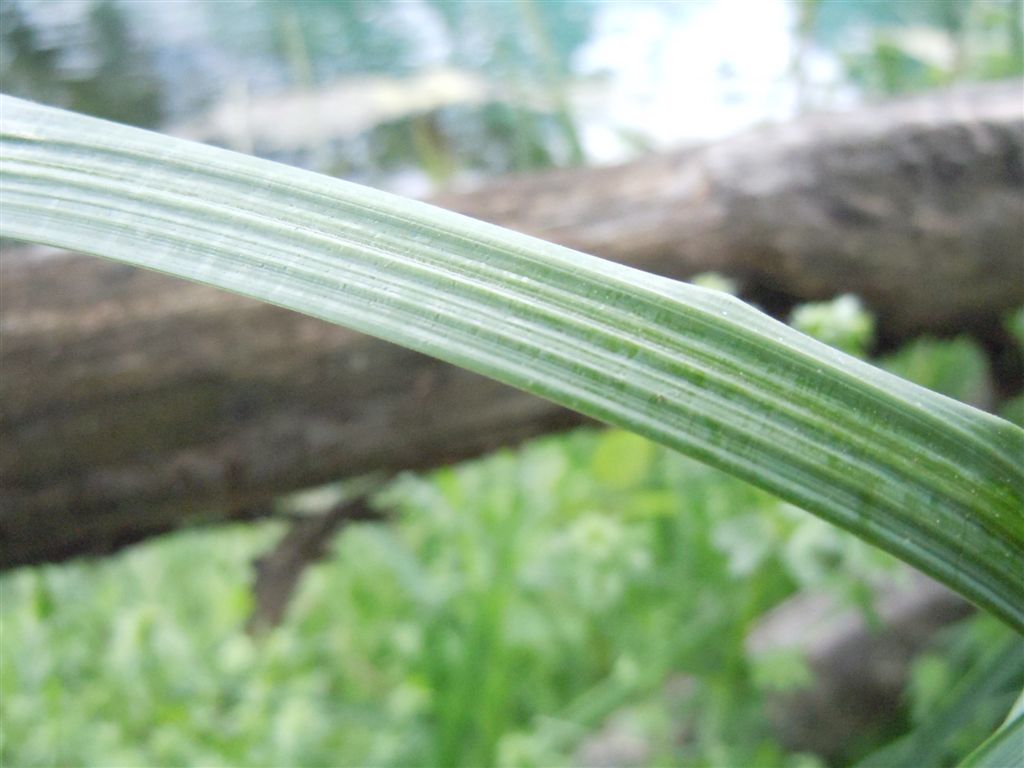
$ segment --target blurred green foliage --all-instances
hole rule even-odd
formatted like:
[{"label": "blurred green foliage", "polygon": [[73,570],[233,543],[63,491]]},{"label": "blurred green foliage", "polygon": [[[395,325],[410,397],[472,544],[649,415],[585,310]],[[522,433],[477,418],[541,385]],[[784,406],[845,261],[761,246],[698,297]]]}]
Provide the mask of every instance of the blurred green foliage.
[{"label": "blurred green foliage", "polygon": [[[785,545],[812,519],[762,493],[625,433],[581,431],[423,477],[403,476],[376,501],[396,514],[395,524],[354,526],[338,537],[330,560],[308,572],[286,624],[258,642],[244,633],[251,559],[270,545],[278,526],[184,533],[130,551],[108,561],[26,570],[3,577],[2,695],[5,701],[3,763],[13,765],[546,765],[567,763],[579,744],[611,715],[628,711],[653,763],[808,764],[786,759],[771,741],[759,705],[762,688],[777,688],[787,671],[752,670],[743,651],[744,635],[755,617],[793,591],[804,577]],[[826,569],[868,578],[861,545],[836,546],[837,532],[812,544],[828,550]],[[738,532],[755,519],[765,540],[753,543]]]},{"label": "blurred green foliage", "polygon": [[1011,313],[1007,316],[1005,324],[1007,328],[1019,345],[1024,349],[1024,308],[1021,308]]},{"label": "blurred green foliage", "polygon": [[[4,0],[0,5],[0,77],[4,92],[135,125],[158,126],[191,120],[210,109],[276,93],[314,92],[342,79],[370,75],[407,76],[440,67],[449,67],[487,83],[489,98],[387,118],[358,136],[324,137],[318,148],[296,147],[274,158],[380,186],[415,176],[440,187],[461,173],[465,179],[586,162],[587,104],[616,65],[612,58],[601,76],[580,69],[581,53],[630,14],[639,29],[659,24],[668,30],[715,6],[716,0],[675,3],[575,2],[571,0],[509,0],[505,2],[366,0],[236,0],[214,3],[186,0],[140,3],[129,0]],[[899,94],[952,84],[1024,74],[1024,21],[1016,0],[935,0],[887,3],[870,0],[801,0],[791,4],[793,63],[789,76],[803,108],[831,108],[838,93],[868,96]],[[675,89],[685,73],[652,73],[652,98],[659,101],[681,98]],[[620,139],[639,155],[661,132],[622,127]],[[624,47],[623,59],[637,56],[636,50]],[[832,74],[820,80],[823,60]],[[713,105],[693,104],[689,109],[713,109]],[[602,120],[619,124],[612,113]],[[680,124],[680,141],[688,134]]]},{"label": "blurred green foliage", "polygon": [[956,83],[1024,75],[1024,13],[1018,0],[929,0],[925,2],[896,2],[801,0],[801,22],[799,32],[805,39],[839,55],[848,79],[869,94],[890,95],[915,92]]},{"label": "blurred green foliage", "polygon": [[915,382],[941,393],[984,408],[990,404],[991,398],[988,364],[984,353],[976,341],[965,336],[950,340],[939,340],[925,337],[915,340],[896,353],[885,357],[881,362],[881,366],[897,375]]},{"label": "blurred green foliage", "polygon": [[874,319],[863,307],[859,299],[852,295],[842,295],[830,301],[802,304],[794,309],[790,322],[793,327],[849,354],[864,357],[870,349],[874,341]]},{"label": "blurred green foliage", "polygon": [[6,93],[126,123],[150,127],[190,119],[220,103],[270,92],[292,92],[323,87],[341,78],[379,74],[401,77],[443,66],[479,75],[496,95],[480,103],[471,102],[387,119],[356,138],[326,139],[313,154],[298,150],[278,159],[380,185],[392,172],[416,170],[442,185],[457,168],[490,175],[584,162],[585,156],[566,92],[571,58],[590,35],[596,5],[559,0],[482,3],[428,0],[418,8],[400,1],[244,0],[210,3],[183,0],[180,20],[167,13],[176,0],[141,4],[126,0],[74,0],[63,9],[49,0],[5,0],[0,6],[0,80]]},{"label": "blurred green foliage", "polygon": [[[2,740],[0,763],[13,766],[250,765],[259,766],[347,765],[546,766],[590,761],[630,747],[630,760],[641,765],[819,766],[813,756],[787,754],[772,737],[763,706],[767,695],[808,685],[813,675],[798,653],[781,651],[750,657],[743,643],[763,612],[801,589],[826,589],[848,604],[869,607],[874,586],[894,578],[894,560],[849,535],[744,484],[624,432],[587,429],[535,441],[521,448],[422,476],[403,475],[378,494],[374,504],[393,513],[393,523],[352,525],[335,539],[330,558],[307,571],[284,625],[257,639],[243,631],[251,606],[251,562],[281,534],[281,523],[186,532],[154,541],[101,561],[22,570],[0,577]],[[984,617],[954,632],[916,667],[908,697],[908,722],[927,723],[929,713],[946,705],[948,684],[979,664],[1007,631]],[[972,397],[985,362],[968,342],[919,342],[885,364],[956,397]],[[943,742],[944,755],[964,754],[991,727],[1003,701],[988,698],[965,736]]]},{"label": "blurred green foliage", "polygon": [[119,6],[110,0],[98,0],[89,4],[86,11],[61,44],[57,44],[33,24],[30,17],[17,2],[6,0],[0,4],[0,81],[3,92],[58,105],[106,119],[146,127],[158,125],[162,115],[162,91],[154,76],[149,53],[137,43]]}]

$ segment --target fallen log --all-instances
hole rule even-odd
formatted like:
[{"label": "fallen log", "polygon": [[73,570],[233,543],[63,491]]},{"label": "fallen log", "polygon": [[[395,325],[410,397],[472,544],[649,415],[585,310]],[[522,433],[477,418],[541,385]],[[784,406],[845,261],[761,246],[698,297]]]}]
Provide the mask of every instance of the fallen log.
[{"label": "fallen log", "polygon": [[[6,250],[2,258],[0,444],[0,568],[110,552],[135,541],[196,522],[240,519],[265,514],[273,498],[284,492],[364,472],[432,468],[580,422],[581,416],[411,352],[296,314],[155,274],[76,255],[23,248]],[[796,302],[855,291],[876,314],[890,341],[918,333],[992,328],[1002,311],[1024,303],[1021,249],[1024,234],[1024,134],[1020,81],[966,89],[753,131],[725,141],[611,168],[565,170],[498,182],[470,192],[440,196],[431,202],[677,279],[715,270],[741,279],[747,296],[780,313]]]},{"label": "fallen log", "polygon": [[880,328],[890,339],[984,327],[992,316],[1022,304],[1024,289],[1024,81],[1008,82],[937,93],[836,115],[811,116],[795,122],[757,129],[721,142],[611,168],[555,171],[493,183],[474,194],[443,195],[431,200],[444,207],[650,271],[684,279],[700,271],[719,271],[741,279],[745,294],[771,310],[785,310],[796,300],[814,300],[848,292],[858,294],[878,316]]}]

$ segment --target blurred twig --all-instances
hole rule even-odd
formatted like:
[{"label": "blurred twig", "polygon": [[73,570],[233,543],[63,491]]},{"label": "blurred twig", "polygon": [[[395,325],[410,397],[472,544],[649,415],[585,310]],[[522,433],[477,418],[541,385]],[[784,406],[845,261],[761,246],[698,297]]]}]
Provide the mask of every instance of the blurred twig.
[{"label": "blurred twig", "polygon": [[314,516],[303,516],[295,519],[288,531],[271,551],[256,559],[254,563],[255,577],[253,587],[254,607],[246,628],[250,634],[259,635],[280,624],[292,596],[305,569],[325,556],[328,544],[336,533],[347,523],[384,520],[385,516],[370,505],[367,493],[335,504],[327,513]]}]

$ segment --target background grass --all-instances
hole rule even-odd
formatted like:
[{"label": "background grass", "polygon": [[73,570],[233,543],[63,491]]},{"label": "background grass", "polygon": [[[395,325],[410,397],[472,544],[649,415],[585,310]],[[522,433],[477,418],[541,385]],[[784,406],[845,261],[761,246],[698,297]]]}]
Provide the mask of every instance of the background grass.
[{"label": "background grass", "polygon": [[[9,766],[291,765],[454,765],[549,766],[607,758],[643,765],[816,766],[817,757],[787,754],[773,739],[764,714],[765,696],[811,683],[811,672],[798,654],[747,655],[745,636],[765,611],[801,589],[829,589],[845,603],[869,610],[874,587],[905,574],[891,557],[756,489],[624,432],[583,429],[432,473],[398,477],[374,501],[395,516],[392,524],[355,524],[335,538],[329,558],[307,572],[283,626],[256,640],[243,631],[251,606],[251,562],[282,534],[281,522],[186,532],[144,544],[110,559],[17,571],[1,577],[3,645],[0,661],[3,738],[0,761]],[[979,664],[1011,633],[984,616],[949,634],[916,667],[907,696],[904,731],[942,707],[952,681]],[[968,400],[986,396],[986,360],[968,339],[943,342],[923,340],[881,362],[901,374]],[[970,749],[1002,712],[980,712],[963,736],[943,748],[947,760]]]}]

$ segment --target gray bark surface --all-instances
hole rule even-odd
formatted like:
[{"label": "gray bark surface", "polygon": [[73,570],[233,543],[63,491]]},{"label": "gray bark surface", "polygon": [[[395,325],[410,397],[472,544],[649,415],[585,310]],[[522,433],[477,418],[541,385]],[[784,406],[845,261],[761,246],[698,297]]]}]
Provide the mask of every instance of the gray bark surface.
[{"label": "gray bark surface", "polygon": [[[132,542],[191,523],[258,517],[280,493],[365,472],[433,468],[581,422],[579,415],[428,358],[294,313],[152,273],[77,255],[18,248],[5,250],[0,267],[0,426],[0,568],[110,552]],[[1020,81],[958,91],[755,130],[721,142],[611,168],[558,171],[502,181],[431,202],[677,279],[712,270],[740,278],[746,295],[780,312],[794,302],[852,292],[862,296],[890,338],[990,327],[1001,312],[1024,303],[1024,123]]]},{"label": "gray bark surface", "polygon": [[876,590],[873,623],[861,609],[843,605],[835,595],[822,592],[801,592],[760,618],[747,639],[747,650],[755,659],[776,652],[796,652],[807,664],[814,677],[810,686],[768,697],[767,711],[778,739],[788,750],[813,752],[836,764],[844,764],[866,734],[885,732],[899,717],[913,659],[928,649],[938,631],[973,614],[973,608],[965,599],[920,573],[907,569],[894,575],[891,583]]}]

